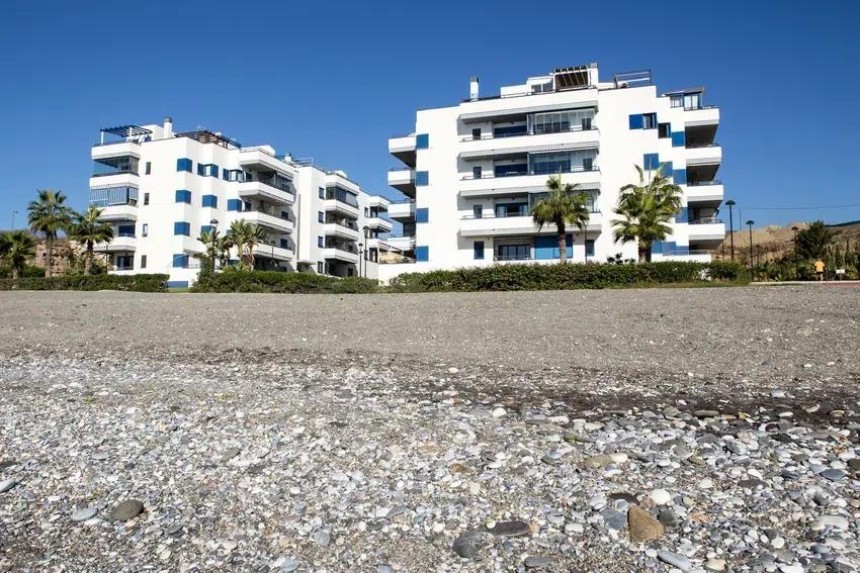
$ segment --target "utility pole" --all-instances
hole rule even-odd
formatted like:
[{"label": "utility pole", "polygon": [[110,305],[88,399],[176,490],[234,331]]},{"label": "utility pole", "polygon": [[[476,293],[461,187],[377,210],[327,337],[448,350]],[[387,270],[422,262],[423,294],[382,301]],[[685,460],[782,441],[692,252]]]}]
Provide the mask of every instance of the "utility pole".
[{"label": "utility pole", "polygon": [[730,215],[730,258],[733,263],[735,259],[734,241],[733,220],[733,206],[736,204],[734,200],[730,200],[725,203],[729,207]]},{"label": "utility pole", "polygon": [[754,225],[754,220],[748,220],[746,223],[749,229],[749,247],[750,267],[751,281],[753,278],[754,269],[753,252],[752,229],[753,223]]},{"label": "utility pole", "polygon": [[19,212],[18,210],[13,210],[12,213],[12,229],[13,231],[16,230],[15,224],[15,220],[16,216]]}]

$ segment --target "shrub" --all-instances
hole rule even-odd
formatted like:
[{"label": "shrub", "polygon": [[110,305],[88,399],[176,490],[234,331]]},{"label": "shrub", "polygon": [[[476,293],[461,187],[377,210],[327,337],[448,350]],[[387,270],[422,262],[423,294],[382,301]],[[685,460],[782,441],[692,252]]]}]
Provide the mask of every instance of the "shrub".
[{"label": "shrub", "polygon": [[57,276],[49,278],[22,278],[16,281],[9,279],[0,279],[0,290],[75,290],[84,291],[113,290],[143,292],[165,292],[168,275],[160,274],[139,274],[126,276],[110,275],[75,275]]},{"label": "shrub", "polygon": [[227,270],[199,280],[192,288],[192,292],[209,292],[232,293],[246,292],[263,293],[333,293],[337,294],[354,293],[369,293],[378,291],[378,281],[359,277],[339,278],[299,272],[288,273],[269,271],[250,271]]},{"label": "shrub", "polygon": [[[25,265],[22,275],[23,278],[37,278],[45,276],[45,270],[44,268],[32,265]],[[0,279],[11,278],[12,274],[12,270],[5,266],[0,266]]]},{"label": "shrub", "polygon": [[402,274],[392,280],[390,289],[395,292],[493,291],[526,290],[559,290],[589,288],[606,288],[627,286],[696,283],[710,281],[738,281],[744,279],[744,267],[738,263],[657,262],[636,265],[610,264],[501,265],[486,267]]}]

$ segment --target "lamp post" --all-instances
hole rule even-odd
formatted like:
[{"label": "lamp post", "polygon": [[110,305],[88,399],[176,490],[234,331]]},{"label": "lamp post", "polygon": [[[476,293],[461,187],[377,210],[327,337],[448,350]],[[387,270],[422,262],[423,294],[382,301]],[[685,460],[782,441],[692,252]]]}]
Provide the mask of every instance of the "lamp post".
[{"label": "lamp post", "polygon": [[362,265],[363,252],[364,243],[360,242],[358,243],[359,255],[359,276],[363,278]]},{"label": "lamp post", "polygon": [[[216,219],[211,219],[209,223],[211,228],[210,239],[213,242],[212,247],[213,252],[215,245],[214,242],[214,235],[217,231],[217,227],[220,222]],[[212,271],[214,272],[216,268],[216,264],[219,262],[216,255],[211,262]]]},{"label": "lamp post", "polygon": [[725,204],[729,207],[730,217],[730,259],[733,263],[735,259],[734,243],[733,224],[733,206],[736,204],[734,200],[728,200]]},{"label": "lamp post", "polygon": [[749,220],[745,222],[748,226],[749,232],[749,247],[750,267],[751,281],[753,278],[754,267],[753,254],[752,229],[753,223],[754,225],[754,220]]},{"label": "lamp post", "polygon": [[17,210],[13,210],[12,213],[12,229],[13,231],[16,230],[15,225],[15,221],[16,215],[20,212]]},{"label": "lamp post", "polygon": [[795,280],[799,280],[798,261],[797,236],[799,228],[798,226],[792,226],[791,229],[794,233],[793,237],[794,249],[794,255],[795,271],[796,275]]}]

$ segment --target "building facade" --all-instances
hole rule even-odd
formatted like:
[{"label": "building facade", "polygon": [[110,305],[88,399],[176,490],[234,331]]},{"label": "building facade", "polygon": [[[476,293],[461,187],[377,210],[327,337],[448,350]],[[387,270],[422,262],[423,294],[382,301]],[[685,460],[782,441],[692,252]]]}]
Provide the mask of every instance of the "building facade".
[{"label": "building facade", "polygon": [[590,216],[585,234],[574,229],[568,236],[567,257],[573,261],[602,261],[619,253],[625,258],[637,258],[636,244],[615,242],[611,222],[621,186],[639,180],[634,165],[653,171],[663,164],[664,173],[683,189],[683,208],[672,222],[672,236],[653,247],[653,260],[708,260],[725,235],[725,227],[718,214],[725,190],[716,177],[722,158],[722,148],[714,142],[720,116],[717,107],[704,105],[702,88],[659,94],[648,72],[620,74],[601,82],[596,63],[529,78],[524,84],[502,88],[499,96],[479,97],[477,77],[471,80],[470,97],[458,105],[417,111],[414,133],[389,139],[389,150],[404,166],[389,171],[388,182],[406,198],[389,206],[390,217],[403,224],[403,236],[394,240],[409,264],[381,265],[381,279],[388,279],[402,272],[521,262],[554,262],[560,257],[554,226],[537,229],[531,219],[531,207],[545,194],[548,177],[557,175],[587,194]]},{"label": "building facade", "polygon": [[376,276],[377,247],[371,239],[374,233],[392,229],[386,217],[388,200],[367,194],[342,171],[329,171],[305,161],[294,160],[288,155],[278,155],[270,145],[246,147],[227,137],[208,131],[174,133],[172,119],[166,118],[163,125],[125,126],[102,129],[100,142],[91,148],[96,171],[90,180],[90,204],[102,208],[102,219],[114,225],[114,239],[109,243],[97,245],[97,250],[106,254],[114,274],[169,273],[171,286],[186,286],[195,282],[200,266],[194,255],[204,251],[198,238],[203,231],[216,229],[225,234],[234,220],[243,219],[266,230],[267,240],[253,249],[258,270],[301,271],[338,276]]}]

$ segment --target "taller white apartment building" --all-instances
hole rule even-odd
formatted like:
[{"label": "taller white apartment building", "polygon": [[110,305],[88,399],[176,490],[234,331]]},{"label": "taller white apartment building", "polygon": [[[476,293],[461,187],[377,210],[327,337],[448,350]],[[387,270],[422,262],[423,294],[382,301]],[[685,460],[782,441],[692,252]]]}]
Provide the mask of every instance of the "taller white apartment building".
[{"label": "taller white apartment building", "polygon": [[634,164],[653,171],[663,164],[664,173],[683,189],[683,208],[672,222],[672,236],[653,247],[653,260],[710,260],[710,252],[724,239],[725,227],[718,214],[725,190],[716,177],[723,155],[715,140],[720,117],[717,107],[703,105],[703,87],[659,94],[648,72],[617,74],[608,81],[600,81],[596,64],[556,70],[548,75],[529,78],[524,84],[502,88],[499,96],[479,97],[477,77],[471,80],[470,97],[458,105],[418,111],[414,133],[389,139],[389,151],[405,165],[388,172],[388,183],[406,196],[406,200],[390,205],[390,216],[403,223],[404,235],[397,244],[415,264],[380,265],[381,279],[388,279],[402,272],[487,265],[502,262],[552,262],[560,258],[554,225],[538,231],[531,219],[531,208],[546,192],[547,179],[554,175],[586,192],[591,213],[586,234],[574,229],[568,236],[567,257],[572,261],[598,260],[621,253],[626,258],[637,258],[636,245],[615,243],[611,222],[621,186],[638,181]]},{"label": "taller white apartment building", "polygon": [[271,146],[245,147],[224,135],[204,130],[174,134],[173,121],[167,117],[162,125],[128,125],[102,129],[100,142],[91,149],[96,171],[90,180],[90,204],[103,208],[101,218],[114,226],[114,240],[96,246],[97,250],[106,254],[115,274],[164,273],[170,276],[169,286],[187,286],[195,282],[200,266],[194,255],[204,250],[198,238],[202,231],[216,229],[223,233],[239,218],[264,228],[269,240],[253,249],[259,269],[311,272],[336,276],[376,276],[379,242],[375,237],[392,231],[387,215],[388,199],[367,194],[342,171],[330,171],[276,152]]}]

